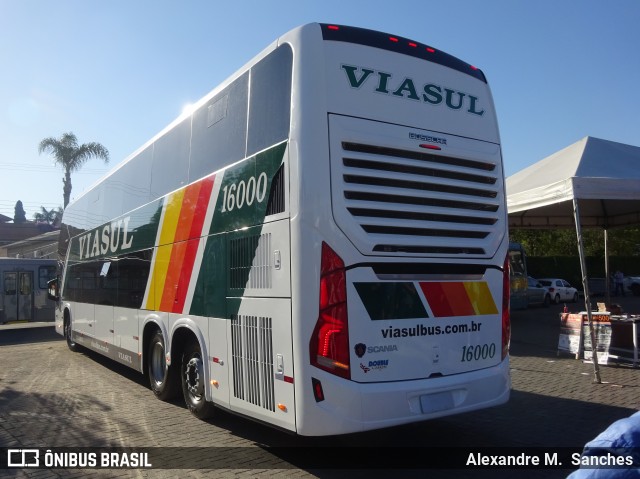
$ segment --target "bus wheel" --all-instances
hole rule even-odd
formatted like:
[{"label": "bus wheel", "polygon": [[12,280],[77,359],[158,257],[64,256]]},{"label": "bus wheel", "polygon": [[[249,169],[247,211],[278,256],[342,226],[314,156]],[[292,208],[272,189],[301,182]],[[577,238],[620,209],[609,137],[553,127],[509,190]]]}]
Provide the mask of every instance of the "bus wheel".
[{"label": "bus wheel", "polygon": [[154,335],[150,343],[148,351],[148,372],[151,388],[155,396],[159,399],[165,401],[169,400],[177,396],[179,390],[178,379],[175,365],[168,366],[166,360],[164,336],[159,329]]},{"label": "bus wheel", "polygon": [[200,348],[197,342],[191,342],[186,346],[182,359],[182,366],[181,370],[182,380],[182,388],[185,401],[188,408],[193,415],[201,419],[205,419],[213,415],[213,404],[206,401],[205,394],[205,387],[204,364]]},{"label": "bus wheel", "polygon": [[69,314],[65,314],[64,321],[64,334],[68,348],[74,352],[78,352],[79,348],[78,344],[73,340],[72,335],[71,324]]}]

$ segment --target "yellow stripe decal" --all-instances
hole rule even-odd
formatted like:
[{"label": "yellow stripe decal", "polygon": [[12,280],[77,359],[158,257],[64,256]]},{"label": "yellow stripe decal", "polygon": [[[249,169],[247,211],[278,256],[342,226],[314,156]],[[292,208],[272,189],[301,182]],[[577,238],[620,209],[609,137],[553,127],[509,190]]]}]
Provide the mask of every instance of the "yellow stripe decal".
[{"label": "yellow stripe decal", "polygon": [[174,240],[185,190],[181,189],[168,196],[165,206],[164,218],[160,235],[155,261],[153,267],[153,271],[149,296],[147,300],[146,309],[153,310],[159,310],[166,277],[172,250],[172,244]]},{"label": "yellow stripe decal", "polygon": [[483,281],[477,282],[464,282],[464,285],[471,303],[475,311],[476,315],[497,314],[498,310],[493,299],[492,295],[487,283]]}]

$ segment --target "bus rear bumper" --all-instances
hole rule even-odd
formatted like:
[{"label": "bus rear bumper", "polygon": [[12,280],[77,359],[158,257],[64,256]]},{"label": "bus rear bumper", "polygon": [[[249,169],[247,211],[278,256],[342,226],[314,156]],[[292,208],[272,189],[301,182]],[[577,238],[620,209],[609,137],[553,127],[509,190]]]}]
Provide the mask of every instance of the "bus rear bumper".
[{"label": "bus rear bumper", "polygon": [[468,373],[443,377],[400,382],[363,384],[341,380],[338,386],[336,377],[320,374],[314,375],[322,382],[325,400],[314,403],[316,414],[304,421],[298,423],[298,435],[330,435],[351,433],[384,428],[478,410],[506,403],[510,396],[511,383],[509,369],[509,360],[505,359],[497,366]]}]

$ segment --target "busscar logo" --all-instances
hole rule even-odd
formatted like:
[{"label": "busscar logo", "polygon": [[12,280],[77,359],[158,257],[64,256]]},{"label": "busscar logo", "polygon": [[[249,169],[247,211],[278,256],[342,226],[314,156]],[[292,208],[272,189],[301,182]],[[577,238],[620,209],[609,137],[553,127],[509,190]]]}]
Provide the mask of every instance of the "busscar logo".
[{"label": "busscar logo", "polygon": [[443,145],[447,145],[447,139],[445,138],[436,137],[419,133],[413,132],[409,132],[409,139],[414,140],[431,143]]}]

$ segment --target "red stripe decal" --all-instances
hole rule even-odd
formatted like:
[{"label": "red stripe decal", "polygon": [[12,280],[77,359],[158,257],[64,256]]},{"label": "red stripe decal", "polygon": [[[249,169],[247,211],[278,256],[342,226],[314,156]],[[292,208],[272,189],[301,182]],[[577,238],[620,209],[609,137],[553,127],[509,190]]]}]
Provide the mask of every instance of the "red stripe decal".
[{"label": "red stripe decal", "polygon": [[201,234],[215,178],[215,174],[186,188],[182,203],[168,267],[160,307],[160,311],[165,311],[181,313],[185,304],[192,272],[197,254]]},{"label": "red stripe decal", "polygon": [[170,259],[163,290],[160,306],[160,311],[169,311],[174,312],[174,301],[176,297],[179,282],[181,275],[181,267],[185,253],[187,242],[182,242],[173,244]]},{"label": "red stripe decal", "polygon": [[439,283],[433,282],[420,283],[420,286],[435,317],[467,316],[476,314],[470,301],[463,282],[443,282]]},{"label": "red stripe decal", "polygon": [[192,239],[187,242],[183,257],[183,267],[178,282],[172,312],[182,313],[187,295],[192,272],[199,245],[199,239]]},{"label": "red stripe decal", "polygon": [[199,182],[200,186],[197,200],[194,205],[190,225],[191,225],[189,235],[190,239],[187,243],[185,252],[183,258],[179,280],[176,291],[172,312],[183,313],[184,306],[189,288],[189,284],[196,258],[199,244],[199,239],[202,234],[202,228],[204,223],[209,202],[215,179],[214,174]]},{"label": "red stripe decal", "polygon": [[215,179],[215,175],[206,178],[201,181],[201,185],[193,219],[191,225],[190,238],[197,238],[202,236],[202,228],[204,223],[209,202]]}]

